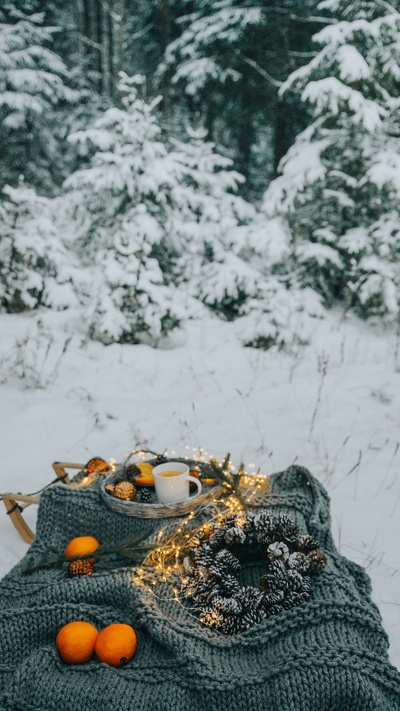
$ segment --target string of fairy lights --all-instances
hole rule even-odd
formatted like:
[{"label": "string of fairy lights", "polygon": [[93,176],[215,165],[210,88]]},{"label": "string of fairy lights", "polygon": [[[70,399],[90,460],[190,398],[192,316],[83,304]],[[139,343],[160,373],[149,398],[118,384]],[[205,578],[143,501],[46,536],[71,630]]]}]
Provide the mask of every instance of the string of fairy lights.
[{"label": "string of fairy lights", "polygon": [[[233,485],[228,482],[224,482],[223,489],[219,496],[213,496],[207,501],[189,512],[178,525],[172,526],[169,522],[157,532],[155,546],[142,562],[141,566],[136,569],[132,578],[133,583],[145,589],[160,600],[166,598],[157,591],[161,582],[173,593],[173,598],[181,604],[177,582],[185,584],[186,580],[183,571],[182,559],[185,551],[190,548],[190,542],[194,540],[197,534],[214,523],[219,527],[219,521],[224,515],[232,513],[238,514],[243,511],[243,505],[236,495]],[[240,484],[242,501],[250,505],[254,503],[254,499],[261,493],[265,494],[269,487],[269,478],[256,471],[249,473],[248,469],[255,469],[255,463],[250,463],[246,467],[240,466]],[[185,450],[191,450],[191,454],[182,457],[186,460],[190,460],[201,463],[213,460],[221,466],[223,463],[206,450],[185,445]],[[148,452],[141,450],[137,451],[133,450],[129,457],[136,455],[140,461],[145,461],[148,457]],[[193,521],[201,518],[206,514],[208,519],[198,526],[193,526]],[[165,457],[178,455],[175,450],[165,450],[161,456]],[[228,466],[228,472],[235,472],[235,464],[229,459]]]},{"label": "string of fairy lights", "polygon": [[[211,526],[220,527],[220,523],[227,514],[235,514],[239,525],[246,505],[256,505],[259,497],[263,497],[269,491],[269,477],[261,474],[253,462],[245,466],[241,464],[237,469],[230,458],[223,462],[203,448],[192,447],[185,445],[186,456],[181,457],[175,449],[165,450],[161,454],[145,449],[133,449],[126,458],[123,465],[176,457],[180,460],[198,464],[214,462],[219,467],[225,466],[226,476],[222,484],[202,476],[202,483],[210,486],[208,499],[198,504],[194,498],[193,507],[177,524],[176,519],[177,514],[172,514],[172,520],[165,518],[166,523],[156,533],[149,537],[150,548],[139,566],[132,566],[131,582],[143,594],[150,594],[156,602],[174,601],[186,610],[187,614],[196,619],[185,602],[186,597],[180,592],[187,582],[183,562],[185,555],[193,546],[197,535]],[[76,483],[77,487],[87,487],[97,474],[87,474]],[[119,466],[113,458],[108,463],[108,474],[115,472]],[[229,479],[229,475],[236,475],[236,487]]]},{"label": "string of fairy lights", "polygon": [[[173,599],[181,605],[180,588],[186,582],[183,564],[184,552],[189,550],[197,534],[213,524],[219,526],[219,521],[224,515],[233,513],[238,515],[243,511],[243,504],[253,505],[259,494],[264,495],[269,489],[269,478],[258,471],[253,463],[237,468],[230,458],[227,462],[227,474],[240,474],[240,500],[233,484],[226,480],[219,486],[214,481],[202,478],[202,482],[210,485],[210,498],[196,506],[195,498],[193,508],[177,523],[174,515],[174,523],[165,518],[166,524],[156,532],[152,547],[139,566],[133,566],[132,583],[153,596],[160,601]],[[145,449],[134,449],[129,452],[124,463],[133,462],[132,457],[136,457],[136,462],[149,461],[149,455],[158,458],[170,458],[176,456],[182,461],[186,460],[200,464],[213,461],[220,467],[224,463],[205,449],[183,445],[187,454],[180,458],[176,449],[164,450],[161,454]],[[89,473],[76,483],[77,488],[90,486],[97,473]],[[115,472],[118,467],[115,459],[111,457],[108,461],[108,474]],[[196,521],[206,518],[205,521],[196,526]]]}]

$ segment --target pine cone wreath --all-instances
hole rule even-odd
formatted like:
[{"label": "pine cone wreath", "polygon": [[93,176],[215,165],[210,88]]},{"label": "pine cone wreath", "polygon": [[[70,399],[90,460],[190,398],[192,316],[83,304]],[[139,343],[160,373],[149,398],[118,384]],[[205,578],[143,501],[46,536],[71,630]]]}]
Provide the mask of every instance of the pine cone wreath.
[{"label": "pine cone wreath", "polygon": [[[249,513],[228,514],[220,517],[217,522],[204,524],[193,539],[193,548],[183,563],[186,576],[182,584],[182,590],[203,623],[225,634],[239,634],[275,614],[279,614],[306,601],[309,597],[311,589],[311,575],[318,573],[327,565],[326,555],[318,548],[318,542],[310,535],[300,537],[296,524],[285,514],[275,515],[265,510],[257,514]],[[238,578],[242,563],[254,558],[254,550],[265,563],[266,573],[261,577],[258,587],[241,585]]]}]

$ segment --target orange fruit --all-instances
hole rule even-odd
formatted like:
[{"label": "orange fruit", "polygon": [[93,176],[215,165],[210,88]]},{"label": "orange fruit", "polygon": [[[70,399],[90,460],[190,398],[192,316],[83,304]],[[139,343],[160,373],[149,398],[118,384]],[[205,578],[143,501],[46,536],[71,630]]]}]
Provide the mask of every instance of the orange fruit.
[{"label": "orange fruit", "polygon": [[99,660],[113,666],[122,666],[131,660],[135,653],[137,645],[137,638],[134,629],[129,625],[121,623],[116,623],[108,626],[101,631],[96,640],[95,649],[96,654]]},{"label": "orange fruit", "polygon": [[67,624],[61,628],[56,637],[56,646],[61,659],[68,664],[78,664],[86,662],[92,657],[97,639],[99,634],[97,629],[90,623],[81,621],[75,621]]},{"label": "orange fruit", "polygon": [[154,485],[153,466],[146,462],[138,462],[134,464],[140,471],[139,475],[135,477],[135,482],[143,485],[147,485],[151,486]]},{"label": "orange fruit", "polygon": [[[79,556],[83,556],[91,553],[98,548],[100,544],[96,538],[92,536],[80,536],[71,540],[67,546],[65,550],[65,556],[68,557]],[[89,561],[94,564],[95,558],[90,558]]]}]

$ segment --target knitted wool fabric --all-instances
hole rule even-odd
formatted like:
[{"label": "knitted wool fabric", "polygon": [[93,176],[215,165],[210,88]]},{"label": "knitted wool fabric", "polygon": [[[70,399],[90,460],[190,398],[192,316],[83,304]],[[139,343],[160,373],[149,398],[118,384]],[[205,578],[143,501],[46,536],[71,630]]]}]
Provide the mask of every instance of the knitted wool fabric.
[{"label": "knitted wool fabric", "polygon": [[[97,482],[84,491],[56,485],[43,493],[38,513],[37,536],[26,557],[0,582],[0,709],[26,711],[213,711],[400,711],[400,675],[390,664],[387,657],[388,641],[377,609],[370,599],[370,581],[363,569],[337,554],[330,532],[329,500],[322,486],[302,467],[294,467],[272,476],[270,492],[261,504],[270,511],[287,513],[297,524],[302,532],[314,535],[328,556],[328,567],[313,579],[310,599],[298,607],[282,612],[240,635],[228,637],[206,627],[177,602],[143,592],[131,582],[135,572],[129,567],[95,573],[91,577],[68,578],[65,568],[48,569],[22,576],[22,568],[33,564],[50,545],[62,552],[69,540],[78,535],[92,534],[102,542],[117,542],[149,527],[149,521],[126,517],[107,508],[100,497]],[[124,668],[112,668],[94,659],[83,665],[66,665],[59,659],[54,640],[62,625],[74,620],[86,620],[100,629],[113,622],[126,622],[135,628],[138,638],[137,654]],[[262,574],[262,563],[256,562],[243,567],[243,583],[256,585]],[[153,522],[156,527],[165,526],[165,520]]]}]

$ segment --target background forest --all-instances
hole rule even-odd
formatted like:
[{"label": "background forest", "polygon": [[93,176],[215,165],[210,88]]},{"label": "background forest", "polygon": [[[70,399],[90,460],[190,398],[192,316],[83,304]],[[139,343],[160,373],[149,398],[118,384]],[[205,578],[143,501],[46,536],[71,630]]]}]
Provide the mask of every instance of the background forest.
[{"label": "background forest", "polygon": [[242,343],[266,349],[307,342],[310,322],[339,301],[362,317],[377,317],[392,321],[398,319],[399,264],[400,15],[395,5],[382,0],[322,0],[266,0],[257,5],[241,0],[162,0],[134,3],[129,0],[24,0],[2,4],[0,31],[0,214],[0,306],[9,314],[45,308],[74,312],[86,336],[108,343],[144,341],[156,346],[188,319],[210,312],[225,320],[241,319]]}]

